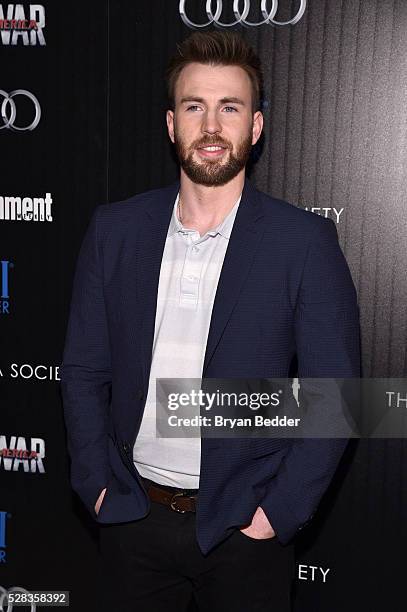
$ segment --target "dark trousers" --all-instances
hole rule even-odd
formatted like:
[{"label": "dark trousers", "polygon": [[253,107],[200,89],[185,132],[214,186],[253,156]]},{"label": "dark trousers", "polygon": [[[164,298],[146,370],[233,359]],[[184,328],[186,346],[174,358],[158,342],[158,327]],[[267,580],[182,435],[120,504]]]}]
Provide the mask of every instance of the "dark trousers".
[{"label": "dark trousers", "polygon": [[[179,513],[160,503],[151,502],[151,512],[140,520],[122,524],[100,525],[100,546],[102,565],[101,610],[120,612],[185,612],[195,610],[205,612],[289,612],[291,584],[294,576],[294,545],[282,546],[276,538],[264,539],[253,539],[237,530],[227,539],[206,555],[202,554],[196,539],[195,526],[196,516],[193,512]],[[176,489],[164,487],[171,491]]]}]

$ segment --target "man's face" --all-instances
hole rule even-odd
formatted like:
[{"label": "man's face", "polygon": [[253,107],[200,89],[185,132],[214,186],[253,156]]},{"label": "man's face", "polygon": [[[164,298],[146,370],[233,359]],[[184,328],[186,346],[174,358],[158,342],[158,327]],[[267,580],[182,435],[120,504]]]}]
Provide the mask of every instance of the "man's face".
[{"label": "man's face", "polygon": [[237,66],[215,66],[197,63],[190,63],[182,70],[177,81],[175,91],[175,112],[167,111],[167,124],[170,137],[175,146],[181,166],[187,176],[195,183],[208,186],[224,185],[234,178],[246,166],[252,146],[260,136],[264,119],[260,112],[252,114],[252,92],[250,78],[244,70]]}]

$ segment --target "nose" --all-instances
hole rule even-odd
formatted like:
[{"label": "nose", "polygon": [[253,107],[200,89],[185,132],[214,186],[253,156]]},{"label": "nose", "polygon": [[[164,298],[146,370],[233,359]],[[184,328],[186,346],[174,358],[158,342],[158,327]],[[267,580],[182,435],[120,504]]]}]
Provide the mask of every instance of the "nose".
[{"label": "nose", "polygon": [[215,110],[207,110],[204,115],[202,123],[202,132],[210,134],[215,134],[222,131],[222,126]]}]

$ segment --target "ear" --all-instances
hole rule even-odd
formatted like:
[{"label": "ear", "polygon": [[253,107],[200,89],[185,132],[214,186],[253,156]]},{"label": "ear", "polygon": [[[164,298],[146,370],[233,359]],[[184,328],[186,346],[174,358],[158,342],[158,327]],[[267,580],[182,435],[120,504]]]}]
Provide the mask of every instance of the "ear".
[{"label": "ear", "polygon": [[166,120],[168,132],[170,138],[173,144],[174,142],[174,112],[171,110],[167,110],[166,116]]},{"label": "ear", "polygon": [[260,137],[263,127],[264,118],[262,113],[260,112],[262,111],[257,111],[253,116],[252,140],[252,145],[253,145],[257,142]]}]

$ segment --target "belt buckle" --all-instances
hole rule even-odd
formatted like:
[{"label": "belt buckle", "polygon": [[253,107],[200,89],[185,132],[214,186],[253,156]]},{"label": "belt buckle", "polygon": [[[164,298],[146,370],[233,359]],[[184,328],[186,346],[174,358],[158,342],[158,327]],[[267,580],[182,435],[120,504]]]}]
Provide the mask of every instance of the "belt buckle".
[{"label": "belt buckle", "polygon": [[187,511],[177,507],[176,502],[176,498],[178,497],[182,497],[184,496],[184,492],[179,492],[174,494],[173,493],[170,504],[171,509],[177,512],[182,513],[186,513]]}]

